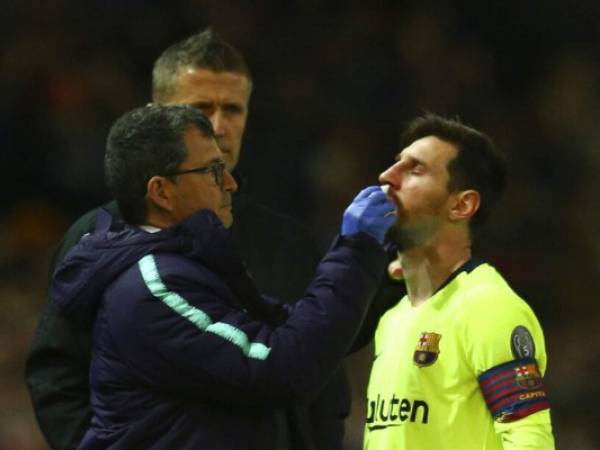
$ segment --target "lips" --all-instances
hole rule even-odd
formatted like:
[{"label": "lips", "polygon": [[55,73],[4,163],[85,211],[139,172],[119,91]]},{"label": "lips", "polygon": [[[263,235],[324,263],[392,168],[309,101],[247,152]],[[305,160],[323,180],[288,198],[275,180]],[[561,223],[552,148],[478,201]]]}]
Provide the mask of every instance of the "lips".
[{"label": "lips", "polygon": [[403,210],[402,206],[397,198],[393,197],[390,197],[393,202],[395,206],[395,210],[394,210],[393,214],[399,218],[403,215]]}]

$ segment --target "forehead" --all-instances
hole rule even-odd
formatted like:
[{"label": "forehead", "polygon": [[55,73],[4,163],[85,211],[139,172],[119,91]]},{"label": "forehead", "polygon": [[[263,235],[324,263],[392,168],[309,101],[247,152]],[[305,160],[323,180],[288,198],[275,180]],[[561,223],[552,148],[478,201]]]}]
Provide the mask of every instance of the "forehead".
[{"label": "forehead", "polygon": [[194,127],[189,127],[184,133],[184,142],[186,146],[187,153],[184,164],[188,163],[192,166],[201,166],[217,159],[222,159],[222,154],[214,138],[208,137],[202,134],[199,130]]},{"label": "forehead", "polygon": [[448,162],[457,156],[457,148],[452,144],[440,139],[435,136],[428,136],[415,141],[401,151],[397,157],[398,160],[413,160],[421,162],[431,167],[447,167]]},{"label": "forehead", "polygon": [[246,103],[249,99],[251,88],[251,84],[247,77],[241,74],[230,72],[215,72],[210,70],[187,67],[182,69],[173,77],[174,89],[174,94],[168,99],[168,103],[186,103],[190,104],[199,101],[206,101],[221,102],[225,101]]}]

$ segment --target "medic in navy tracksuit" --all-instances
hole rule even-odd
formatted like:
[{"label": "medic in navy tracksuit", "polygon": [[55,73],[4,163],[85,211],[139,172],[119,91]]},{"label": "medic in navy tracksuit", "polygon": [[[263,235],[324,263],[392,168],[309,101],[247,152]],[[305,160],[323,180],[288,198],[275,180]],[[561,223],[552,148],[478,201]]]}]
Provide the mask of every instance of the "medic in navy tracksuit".
[{"label": "medic in navy tracksuit", "polygon": [[53,296],[63,312],[82,322],[95,320],[93,353],[90,376],[94,417],[79,449],[249,449],[264,450],[285,448],[286,444],[278,441],[278,411],[286,406],[310,401],[338,365],[348,350],[387,264],[383,249],[378,240],[363,232],[338,237],[319,265],[314,279],[299,303],[285,306],[260,296],[231,244],[228,232],[212,212],[203,210],[177,225],[152,234],[123,224],[114,224],[107,213],[99,215],[95,232],[84,237],[58,267],[53,282]]}]

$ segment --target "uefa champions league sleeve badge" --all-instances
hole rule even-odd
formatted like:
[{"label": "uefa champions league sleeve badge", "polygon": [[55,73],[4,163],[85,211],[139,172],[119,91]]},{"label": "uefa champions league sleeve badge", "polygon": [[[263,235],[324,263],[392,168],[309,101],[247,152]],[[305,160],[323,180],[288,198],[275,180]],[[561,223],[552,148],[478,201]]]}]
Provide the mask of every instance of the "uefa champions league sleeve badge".
[{"label": "uefa champions league sleeve badge", "polygon": [[520,325],[515,327],[511,335],[511,347],[512,353],[515,359],[526,358],[535,358],[535,344],[532,335],[526,327]]},{"label": "uefa champions league sleeve badge", "polygon": [[439,347],[439,341],[443,338],[441,334],[430,332],[422,332],[417,344],[417,346],[413,356],[414,363],[419,367],[424,367],[432,365],[437,359],[440,352]]}]

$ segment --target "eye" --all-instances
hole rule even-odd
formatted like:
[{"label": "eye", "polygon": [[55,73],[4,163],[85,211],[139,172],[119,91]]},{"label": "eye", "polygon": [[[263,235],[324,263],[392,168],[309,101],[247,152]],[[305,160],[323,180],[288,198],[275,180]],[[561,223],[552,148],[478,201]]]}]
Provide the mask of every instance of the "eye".
[{"label": "eye", "polygon": [[205,115],[210,116],[211,113],[213,108],[213,105],[209,103],[197,103],[193,105],[195,107],[205,114]]},{"label": "eye", "polygon": [[425,170],[423,166],[419,164],[417,164],[410,169],[410,173],[414,175],[421,175],[425,173]]},{"label": "eye", "polygon": [[224,106],[223,110],[229,114],[240,114],[243,112],[243,108],[239,105],[235,104],[229,104]]}]

